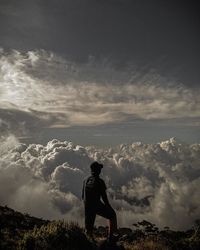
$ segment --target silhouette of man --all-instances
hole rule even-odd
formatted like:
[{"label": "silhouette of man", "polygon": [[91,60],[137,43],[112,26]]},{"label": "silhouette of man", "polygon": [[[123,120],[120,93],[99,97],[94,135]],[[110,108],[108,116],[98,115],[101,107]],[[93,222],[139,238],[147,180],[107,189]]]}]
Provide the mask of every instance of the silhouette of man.
[{"label": "silhouette of man", "polygon": [[117,232],[117,219],[116,214],[114,210],[109,203],[106,192],[106,186],[104,181],[99,176],[103,167],[103,165],[95,161],[90,165],[91,171],[91,176],[85,179],[83,183],[82,198],[84,202],[85,212],[85,227],[87,235],[93,238],[93,229],[96,216],[97,215],[99,215],[109,220],[109,224],[108,238],[110,242],[111,241],[115,240],[115,237],[117,240],[117,235],[114,234]]}]

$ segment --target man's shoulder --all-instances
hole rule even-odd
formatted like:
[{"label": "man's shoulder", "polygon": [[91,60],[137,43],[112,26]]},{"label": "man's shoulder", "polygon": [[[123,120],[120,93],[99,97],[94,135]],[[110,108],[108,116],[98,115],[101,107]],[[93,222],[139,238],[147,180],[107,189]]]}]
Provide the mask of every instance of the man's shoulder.
[{"label": "man's shoulder", "polygon": [[87,182],[87,180],[91,179],[92,176],[91,175],[86,177],[85,177],[83,181],[83,182]]},{"label": "man's shoulder", "polygon": [[100,184],[105,184],[105,181],[101,178],[98,176],[92,176],[92,178],[95,178],[96,182]]},{"label": "man's shoulder", "polygon": [[85,183],[89,182],[93,182],[101,185],[105,185],[105,183],[103,179],[99,177],[91,175],[89,176],[87,176],[84,180]]},{"label": "man's shoulder", "polygon": [[105,182],[103,179],[99,178],[99,182],[102,189],[107,189]]},{"label": "man's shoulder", "polygon": [[99,177],[91,175],[89,176],[87,176],[84,180],[85,184],[86,183],[89,181],[91,181],[97,183],[101,185],[105,185],[105,181],[101,178],[98,176]]},{"label": "man's shoulder", "polygon": [[104,183],[106,182],[101,178],[99,176],[99,182]]}]

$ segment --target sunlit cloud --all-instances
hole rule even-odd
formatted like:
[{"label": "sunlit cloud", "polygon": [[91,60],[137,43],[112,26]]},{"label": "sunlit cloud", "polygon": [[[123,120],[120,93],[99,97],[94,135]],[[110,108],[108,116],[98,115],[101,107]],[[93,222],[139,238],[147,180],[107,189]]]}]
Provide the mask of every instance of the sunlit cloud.
[{"label": "sunlit cloud", "polygon": [[44,119],[48,116],[48,121],[46,126],[59,127],[64,127],[76,125],[96,125],[129,120],[136,117],[144,120],[161,119],[189,119],[194,118],[198,121],[200,113],[199,89],[192,89],[171,80],[169,81],[152,70],[144,74],[132,67],[122,70],[118,70],[107,60],[96,62],[94,57],[90,57],[87,63],[76,63],[70,62],[50,52],[42,51],[31,51],[24,53],[15,50],[8,53],[2,49],[0,63],[0,105],[1,109],[18,110],[36,116],[40,119]]},{"label": "sunlit cloud", "polygon": [[122,144],[116,147],[105,149],[101,149],[94,147],[83,147],[72,142],[66,141],[53,140],[44,145],[36,144],[30,144],[28,145],[19,143],[15,137],[9,136],[0,143],[0,198],[1,204],[6,204],[14,208],[24,212],[28,212],[33,215],[50,219],[62,218],[67,219],[75,218],[79,223],[83,223],[83,208],[81,198],[82,183],[84,178],[89,175],[89,167],[92,161],[97,160],[104,164],[102,174],[108,188],[108,193],[110,201],[117,212],[120,226],[132,226],[132,223],[145,219],[151,221],[161,227],[165,226],[169,226],[176,229],[186,229],[190,228],[195,220],[199,218],[200,208],[199,191],[200,179],[200,144],[181,144],[173,138],[169,140],[153,144],[134,143],[130,144]]}]

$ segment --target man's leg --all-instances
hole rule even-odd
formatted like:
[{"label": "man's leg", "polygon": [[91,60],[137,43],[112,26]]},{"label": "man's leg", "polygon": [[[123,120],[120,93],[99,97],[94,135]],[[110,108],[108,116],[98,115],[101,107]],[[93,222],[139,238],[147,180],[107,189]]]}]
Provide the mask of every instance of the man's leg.
[{"label": "man's leg", "polygon": [[109,230],[108,234],[109,232],[109,237],[112,237],[113,234],[117,232],[117,217],[115,211],[112,209],[113,210],[111,215],[109,219]]},{"label": "man's leg", "polygon": [[96,214],[94,210],[87,206],[85,206],[85,225],[86,233],[89,237],[93,237],[93,229],[95,220]]},{"label": "man's leg", "polygon": [[97,214],[107,219],[108,219],[109,224],[107,225],[109,226],[108,235],[109,239],[112,238],[114,233],[117,233],[117,218],[116,213],[112,207],[106,205],[101,202],[98,207],[97,210]]}]

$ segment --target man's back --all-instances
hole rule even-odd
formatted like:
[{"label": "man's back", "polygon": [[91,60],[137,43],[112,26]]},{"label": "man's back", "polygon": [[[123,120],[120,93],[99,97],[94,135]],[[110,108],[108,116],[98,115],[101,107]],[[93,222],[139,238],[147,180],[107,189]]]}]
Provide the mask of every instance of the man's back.
[{"label": "man's back", "polygon": [[84,180],[83,187],[82,197],[85,203],[85,204],[90,205],[96,205],[99,201],[100,203],[101,196],[104,191],[105,193],[106,187],[105,182],[100,178],[99,177],[99,176],[92,175],[90,176]]}]

